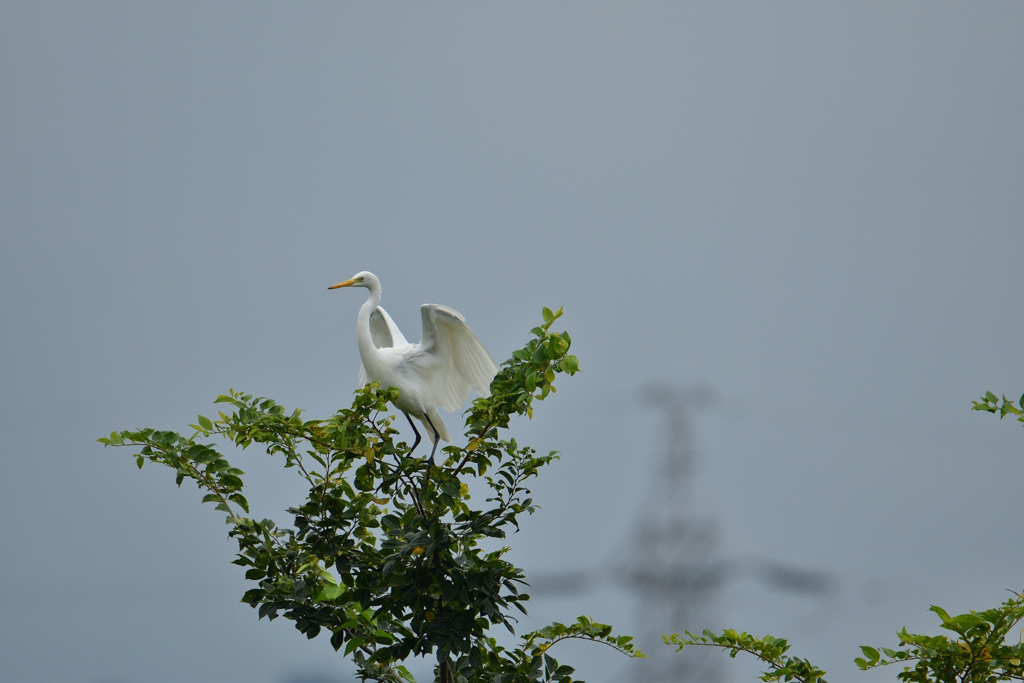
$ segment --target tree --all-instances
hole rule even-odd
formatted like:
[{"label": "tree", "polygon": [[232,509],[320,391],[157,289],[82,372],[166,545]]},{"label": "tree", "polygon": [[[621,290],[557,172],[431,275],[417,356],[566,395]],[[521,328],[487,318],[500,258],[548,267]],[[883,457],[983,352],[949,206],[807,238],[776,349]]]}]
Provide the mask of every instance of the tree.
[{"label": "tree", "polygon": [[[942,628],[955,636],[911,634],[904,628],[896,633],[900,644],[895,648],[860,647],[863,656],[854,660],[861,670],[902,663],[904,667],[896,678],[907,683],[992,683],[996,681],[1024,680],[1024,642],[1011,643],[1018,624],[1024,620],[1024,593],[1012,593],[1012,597],[997,607],[980,612],[972,611],[952,617],[938,605],[930,608],[940,619]],[[719,634],[706,629],[699,636],[690,632],[662,637],[679,652],[689,646],[708,646],[724,649],[733,657],[742,652],[753,655],[766,665],[761,681],[798,681],[802,683],[825,683],[825,671],[814,666],[807,660],[786,655],[790,646],[787,640],[768,635],[761,638],[727,628]],[[1000,399],[989,391],[974,403],[972,409],[998,414],[1001,419],[1008,415],[1015,415],[1020,423],[1024,423],[1024,394],[1016,404],[1004,396]]]},{"label": "tree", "polygon": [[[534,404],[554,393],[557,374],[576,374],[579,360],[569,353],[570,334],[550,330],[562,311],[543,310],[544,324],[532,330],[533,338],[507,361],[491,383],[491,397],[476,399],[466,414],[467,446],[446,446],[438,466],[413,456],[407,443],[398,441],[390,412],[398,393],[373,384],[357,391],[353,405],[325,419],[306,420],[300,410],[289,411],[272,400],[232,390],[215,400],[229,407],[215,419],[199,415],[191,436],[151,429],[116,431],[100,443],[132,449],[139,469],[148,461],[173,468],[178,486],[188,479],[205,492],[203,499],[225,513],[239,551],[235,560],[253,586],[241,597],[264,618],[286,617],[310,640],[323,633],[357,665],[360,679],[390,682],[414,680],[402,662],[412,655],[436,655],[436,679],[442,683],[572,682],[573,667],[559,664],[548,652],[559,641],[577,637],[603,643],[631,657],[643,657],[627,636],[612,636],[612,627],[581,617],[569,625],[557,623],[522,636],[517,647],[503,648],[490,633],[498,625],[516,633],[512,608],[526,614],[525,574],[504,559],[509,547],[484,548],[506,540],[508,529],[518,530],[518,517],[537,511],[525,483],[559,456],[554,452],[542,456],[511,438],[500,438],[514,414],[532,417]],[[252,519],[243,490],[243,471],[231,465],[221,451],[224,444],[246,449],[253,444],[280,458],[310,485],[307,499],[287,512],[294,516],[294,527],[281,527],[269,519]],[[483,478],[491,495],[480,508],[471,505],[468,482]]]}]

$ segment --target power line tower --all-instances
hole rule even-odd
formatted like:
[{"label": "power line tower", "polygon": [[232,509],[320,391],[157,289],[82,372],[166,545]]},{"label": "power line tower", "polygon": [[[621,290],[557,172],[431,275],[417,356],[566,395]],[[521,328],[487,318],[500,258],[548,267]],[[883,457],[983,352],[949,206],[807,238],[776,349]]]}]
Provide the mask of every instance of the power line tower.
[{"label": "power line tower", "polygon": [[610,580],[629,590],[636,598],[636,642],[650,659],[633,660],[631,678],[639,683],[719,683],[725,679],[720,655],[710,648],[692,648],[684,654],[677,654],[663,644],[660,635],[718,627],[721,590],[732,580],[747,576],[766,586],[805,596],[825,597],[835,590],[833,577],[826,573],[803,569],[765,559],[725,557],[720,549],[720,528],[715,518],[699,508],[696,484],[695,412],[712,406],[714,392],[704,385],[682,390],[663,384],[650,384],[642,391],[646,403],[663,414],[663,439],[657,464],[650,470],[655,474],[629,533],[629,538],[611,564],[611,572],[568,571],[532,579],[533,593],[571,594],[589,591]]},{"label": "power line tower", "polygon": [[666,385],[649,385],[644,392],[648,404],[658,408],[664,413],[665,425],[662,455],[655,471],[655,479],[633,526],[627,560],[619,565],[619,577],[637,597],[638,641],[650,659],[636,661],[633,666],[633,680],[645,683],[719,683],[723,678],[719,661],[711,650],[696,648],[685,656],[676,654],[661,644],[660,634],[715,627],[719,593],[730,572],[719,551],[719,529],[715,520],[698,509],[695,500],[695,457],[693,412],[710,405],[713,393],[705,386],[678,391]]}]

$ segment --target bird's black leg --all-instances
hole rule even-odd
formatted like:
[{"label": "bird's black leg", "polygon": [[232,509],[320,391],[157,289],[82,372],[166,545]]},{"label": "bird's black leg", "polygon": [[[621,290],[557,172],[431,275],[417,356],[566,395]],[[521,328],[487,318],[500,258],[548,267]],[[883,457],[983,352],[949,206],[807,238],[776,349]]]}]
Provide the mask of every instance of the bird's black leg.
[{"label": "bird's black leg", "polygon": [[424,412],[424,419],[427,425],[433,431],[434,439],[430,457],[427,461],[426,473],[425,474],[420,494],[421,499],[425,496],[430,478],[431,468],[434,463],[434,457],[439,440],[439,434],[429,417]]},{"label": "bird's black leg", "polygon": [[415,439],[409,455],[411,456],[412,452],[414,452],[416,448],[421,441],[421,436],[416,427],[411,417],[408,413],[404,413],[410,425],[413,429],[415,434]]},{"label": "bird's black leg", "polygon": [[428,416],[424,412],[424,418],[430,428],[433,432],[434,438],[433,443],[433,447],[428,462],[433,465],[434,461],[434,457],[439,440],[439,434]]}]

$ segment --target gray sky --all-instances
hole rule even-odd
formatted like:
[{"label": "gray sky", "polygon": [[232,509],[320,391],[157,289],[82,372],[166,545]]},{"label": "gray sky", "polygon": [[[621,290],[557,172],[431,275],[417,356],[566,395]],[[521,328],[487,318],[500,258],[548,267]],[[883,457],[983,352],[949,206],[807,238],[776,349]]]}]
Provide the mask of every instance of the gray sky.
[{"label": "gray sky", "polygon": [[[351,670],[322,638],[309,643],[283,619],[269,625],[237,601],[245,588],[220,516],[155,466],[138,471],[124,451],[103,450],[93,439],[117,428],[182,428],[230,386],[324,415],[348,402],[358,367],[353,321],[363,294],[325,288],[365,268],[381,276],[387,308],[409,338],[418,338],[418,304],[439,302],[460,310],[498,360],[522,344],[544,305],[561,306],[583,369],[517,433],[541,450],[560,449],[564,456],[533,488],[543,508],[514,539],[514,560],[530,574],[608,563],[624,542],[652,477],[660,423],[639,403],[638,388],[651,379],[713,385],[721,400],[699,418],[700,504],[723,525],[726,553],[767,557],[835,573],[841,589],[827,605],[764,596],[753,583],[732,586],[721,614],[725,626],[792,636],[796,652],[834,672],[833,680],[892,680],[896,672],[853,674],[858,644],[891,645],[900,626],[935,630],[927,606],[985,609],[1021,586],[1021,429],[968,410],[980,392],[1024,392],[1021,266],[1024,262],[1024,6],[1018,3],[526,4],[449,5],[53,4],[7,2],[0,13],[0,429],[4,435],[0,484],[0,681],[286,681]],[[249,472],[255,512],[288,523],[282,509],[303,494],[297,480],[264,455],[247,451],[232,460]],[[634,613],[618,588],[586,596],[534,601],[532,626],[585,613],[630,632]],[[624,661],[570,647],[562,656],[598,682],[620,680]],[[729,663],[730,680],[748,680],[752,666]]]}]

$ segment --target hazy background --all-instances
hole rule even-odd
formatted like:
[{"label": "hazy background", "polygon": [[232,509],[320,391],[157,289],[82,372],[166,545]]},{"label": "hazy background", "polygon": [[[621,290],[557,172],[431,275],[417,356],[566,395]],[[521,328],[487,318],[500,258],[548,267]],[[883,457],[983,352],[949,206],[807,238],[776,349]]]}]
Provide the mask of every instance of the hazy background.
[{"label": "hazy background", "polygon": [[[697,420],[701,506],[720,521],[728,554],[762,556],[834,574],[839,590],[827,601],[769,595],[750,581],[729,586],[721,625],[791,636],[796,650],[843,680],[894,680],[896,671],[854,674],[858,644],[892,645],[899,626],[935,631],[930,603],[961,611],[989,607],[1023,586],[1021,429],[968,409],[982,391],[1024,392],[1024,225],[1024,6],[1018,3],[414,4],[3,3],[0,13],[0,680],[19,682],[241,681],[285,683],[350,679],[352,669],[323,637],[309,643],[283,618],[269,625],[238,600],[245,585],[221,516],[160,467],[137,470],[125,451],[104,449],[93,440],[115,429],[146,426],[180,429],[231,386],[323,415],[348,402],[359,366],[353,326],[364,292],[325,288],[366,268],[382,278],[384,304],[410,339],[419,337],[418,304],[435,301],[459,309],[499,361],[521,344],[544,306],[562,306],[583,370],[516,430],[540,450],[561,449],[564,457],[532,487],[543,508],[514,539],[514,561],[530,575],[612,564],[652,479],[661,423],[638,397],[650,379],[714,386],[720,400]],[[636,628],[629,595],[611,583],[596,594],[535,599],[528,627],[586,612],[627,632]],[[281,510],[303,493],[296,477],[266,456],[249,450],[232,459],[249,472],[254,513],[289,522]],[[595,682],[622,680],[627,663],[605,648],[567,645],[560,656]],[[753,664],[729,662],[729,680],[752,680]]]}]

